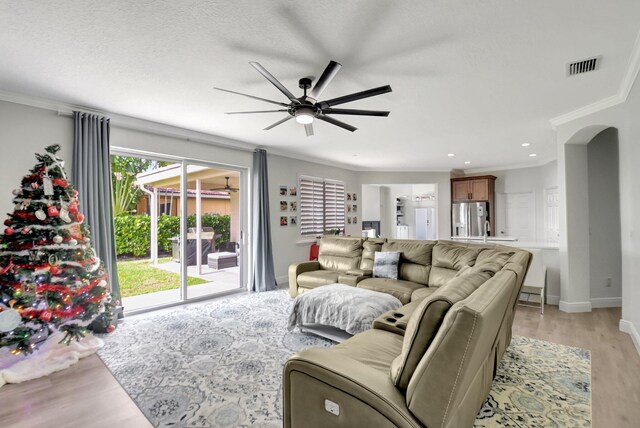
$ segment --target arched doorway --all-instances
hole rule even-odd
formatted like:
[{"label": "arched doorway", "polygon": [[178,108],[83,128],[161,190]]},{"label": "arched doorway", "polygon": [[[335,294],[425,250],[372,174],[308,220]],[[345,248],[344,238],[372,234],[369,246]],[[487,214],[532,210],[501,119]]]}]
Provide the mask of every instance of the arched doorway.
[{"label": "arched doorway", "polygon": [[617,128],[599,125],[584,128],[573,135],[564,145],[563,150],[564,158],[562,164],[564,168],[564,202],[561,207],[561,229],[565,232],[561,239],[561,252],[562,280],[560,309],[569,312],[590,311],[592,307],[608,307],[621,305],[621,285],[622,279],[621,256],[619,162],[618,133]]}]

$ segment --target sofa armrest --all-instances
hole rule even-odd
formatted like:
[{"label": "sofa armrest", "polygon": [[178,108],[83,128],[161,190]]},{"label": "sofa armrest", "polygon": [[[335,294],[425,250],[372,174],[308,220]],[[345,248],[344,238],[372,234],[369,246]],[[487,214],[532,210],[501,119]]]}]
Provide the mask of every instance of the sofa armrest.
[{"label": "sofa armrest", "polygon": [[367,277],[371,277],[372,275],[372,270],[356,269],[350,269],[346,271],[347,276],[348,275],[360,276]]},{"label": "sofa armrest", "polygon": [[362,275],[356,276],[356,275],[340,273],[338,277],[338,283],[353,286],[355,287],[361,281],[370,277]]},{"label": "sofa armrest", "polygon": [[[423,427],[409,411],[403,394],[393,384],[388,373],[372,368],[360,362],[342,355],[337,356],[329,349],[315,349],[311,348],[294,355],[286,362],[283,375],[284,391],[284,428],[298,427],[313,428],[330,426],[339,428],[356,426],[385,427]],[[325,408],[325,399],[339,405],[339,415],[330,414]]]},{"label": "sofa armrest", "polygon": [[408,323],[411,316],[421,301],[413,301],[395,310],[387,311],[374,320],[371,328],[385,330],[397,334],[404,335]]},{"label": "sofa armrest", "polygon": [[297,296],[298,292],[297,278],[301,273],[313,271],[320,269],[320,264],[316,261],[309,261],[296,264],[291,264],[288,271],[289,283],[289,293],[292,298]]}]

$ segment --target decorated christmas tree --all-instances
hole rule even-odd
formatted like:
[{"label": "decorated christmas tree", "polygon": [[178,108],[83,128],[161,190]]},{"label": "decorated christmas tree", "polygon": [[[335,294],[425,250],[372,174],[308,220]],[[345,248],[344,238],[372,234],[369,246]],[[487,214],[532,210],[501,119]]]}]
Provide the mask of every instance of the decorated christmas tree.
[{"label": "decorated christmas tree", "polygon": [[35,155],[38,161],[29,174],[23,177],[20,188],[13,190],[15,209],[5,222],[4,234],[0,238],[0,349],[8,346],[13,354],[30,353],[37,348],[36,340],[57,331],[64,333],[61,343],[67,344],[86,335],[88,325],[93,322],[101,322],[105,327],[110,326],[112,309],[105,268],[92,247],[88,228],[84,223],[84,216],[79,210],[78,193],[67,179],[63,162],[56,154],[60,148],[57,144],[46,148],[46,153]]}]

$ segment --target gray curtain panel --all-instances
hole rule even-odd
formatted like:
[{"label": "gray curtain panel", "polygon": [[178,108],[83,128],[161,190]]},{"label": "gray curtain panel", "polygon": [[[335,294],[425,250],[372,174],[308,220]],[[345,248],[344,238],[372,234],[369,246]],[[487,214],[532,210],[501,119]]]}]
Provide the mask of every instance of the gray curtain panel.
[{"label": "gray curtain panel", "polygon": [[117,272],[116,255],[112,201],[111,166],[109,145],[110,125],[108,118],[80,112],[74,112],[74,139],[72,180],[79,193],[80,209],[85,214],[85,220],[90,229],[93,248],[98,256],[104,263],[109,275],[110,287],[114,300],[120,300],[120,290]]},{"label": "gray curtain panel", "polygon": [[267,165],[267,152],[263,149],[256,149],[253,156],[253,249],[253,275],[250,291],[255,292],[268,291],[276,288],[276,284],[273,260],[270,221],[268,176]]}]

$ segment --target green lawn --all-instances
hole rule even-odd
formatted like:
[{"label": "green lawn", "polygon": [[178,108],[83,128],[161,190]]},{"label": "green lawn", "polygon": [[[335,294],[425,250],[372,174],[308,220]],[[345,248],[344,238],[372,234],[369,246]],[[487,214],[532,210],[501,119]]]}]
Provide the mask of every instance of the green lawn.
[{"label": "green lawn", "polygon": [[[153,266],[148,260],[126,260],[117,262],[119,283],[122,297],[129,297],[133,296],[178,288],[180,283],[180,278],[179,274],[163,270]],[[187,285],[193,285],[202,284],[210,282],[199,278],[187,277]],[[170,262],[170,257],[159,259],[159,263],[165,263]]]}]

